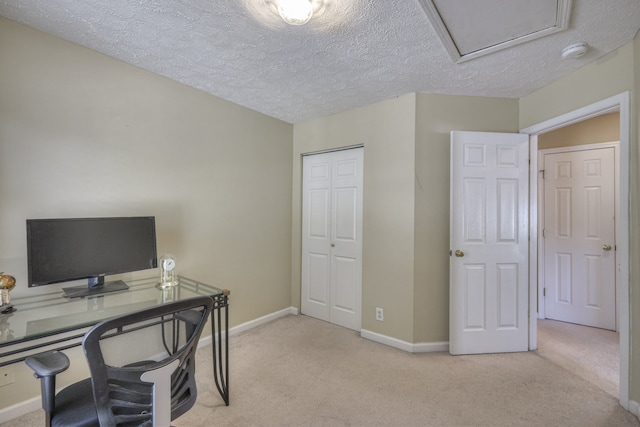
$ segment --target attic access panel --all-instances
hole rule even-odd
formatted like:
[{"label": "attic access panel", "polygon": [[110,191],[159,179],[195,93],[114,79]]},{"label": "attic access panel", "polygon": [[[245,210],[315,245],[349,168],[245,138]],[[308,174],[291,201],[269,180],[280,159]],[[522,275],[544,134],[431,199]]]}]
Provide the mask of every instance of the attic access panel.
[{"label": "attic access panel", "polygon": [[462,62],[495,52],[509,47],[565,30],[568,26],[572,0],[420,0],[434,28],[454,61]]}]

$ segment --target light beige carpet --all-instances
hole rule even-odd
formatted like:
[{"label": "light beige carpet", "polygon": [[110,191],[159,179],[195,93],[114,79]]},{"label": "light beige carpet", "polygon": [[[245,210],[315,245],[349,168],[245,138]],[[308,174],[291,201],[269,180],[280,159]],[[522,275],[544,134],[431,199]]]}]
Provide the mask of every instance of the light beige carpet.
[{"label": "light beige carpet", "polygon": [[[451,356],[447,353],[411,354],[361,338],[356,332],[303,316],[288,316],[231,338],[231,405],[226,407],[215,390],[211,376],[211,348],[200,349],[198,356],[199,395],[196,407],[172,424],[179,427],[218,426],[611,426],[640,426],[638,419],[618,405],[617,398],[598,386],[535,352],[493,355]],[[38,411],[2,426],[42,426],[42,415]]]},{"label": "light beige carpet", "polygon": [[620,364],[619,343],[619,336],[617,332],[550,320],[538,320],[538,354],[584,379],[613,396],[618,398],[619,392],[619,368]]}]

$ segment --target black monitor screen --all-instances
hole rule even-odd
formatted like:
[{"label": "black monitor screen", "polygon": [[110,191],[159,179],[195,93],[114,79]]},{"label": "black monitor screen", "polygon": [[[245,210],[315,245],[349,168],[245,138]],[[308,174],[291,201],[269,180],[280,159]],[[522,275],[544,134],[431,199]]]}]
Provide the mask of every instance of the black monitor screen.
[{"label": "black monitor screen", "polygon": [[107,275],[157,268],[155,225],[155,217],[121,217],[115,218],[27,219],[28,287],[87,278],[95,278]]}]

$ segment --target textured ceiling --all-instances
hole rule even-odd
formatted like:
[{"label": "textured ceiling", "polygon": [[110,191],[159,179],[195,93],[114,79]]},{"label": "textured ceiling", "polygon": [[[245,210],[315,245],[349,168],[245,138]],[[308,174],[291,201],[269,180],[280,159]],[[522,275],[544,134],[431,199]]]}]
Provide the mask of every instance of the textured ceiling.
[{"label": "textured ceiling", "polygon": [[[567,30],[463,63],[455,63],[444,48],[418,0],[325,0],[319,12],[305,26],[287,26],[280,19],[271,0],[0,0],[0,15],[113,57],[287,122],[298,123],[412,92],[520,98],[631,41],[640,27],[640,0],[573,0],[570,25]],[[590,45],[590,51],[583,58],[562,61],[560,54],[563,47],[582,40]]]}]

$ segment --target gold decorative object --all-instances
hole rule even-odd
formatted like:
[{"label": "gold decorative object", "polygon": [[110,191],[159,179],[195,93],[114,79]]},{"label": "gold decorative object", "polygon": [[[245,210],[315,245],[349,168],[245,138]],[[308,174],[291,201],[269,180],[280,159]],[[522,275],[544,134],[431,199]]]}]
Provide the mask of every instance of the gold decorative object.
[{"label": "gold decorative object", "polygon": [[4,272],[0,272],[0,306],[4,306],[10,304],[10,296],[9,292],[15,287],[16,282],[14,277],[10,275],[5,275]]}]

